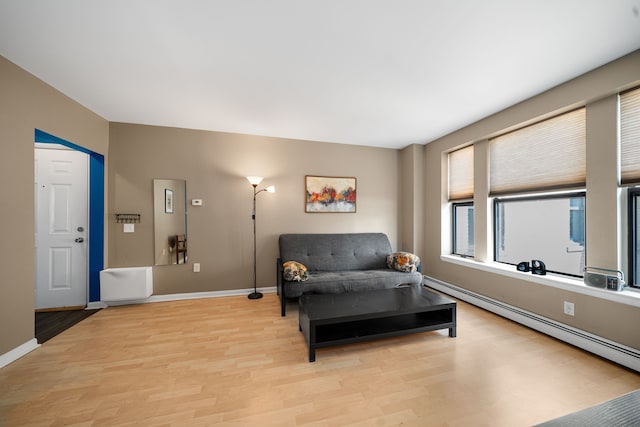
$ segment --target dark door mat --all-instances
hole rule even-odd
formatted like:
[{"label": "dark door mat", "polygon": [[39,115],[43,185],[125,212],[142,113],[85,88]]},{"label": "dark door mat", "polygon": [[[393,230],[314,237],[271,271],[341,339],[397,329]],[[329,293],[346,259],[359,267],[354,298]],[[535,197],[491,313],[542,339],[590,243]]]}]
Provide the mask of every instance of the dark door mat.
[{"label": "dark door mat", "polygon": [[40,312],[35,312],[35,336],[39,344],[42,344],[57,335],[76,324],[99,311],[99,310],[76,310],[62,311]]}]

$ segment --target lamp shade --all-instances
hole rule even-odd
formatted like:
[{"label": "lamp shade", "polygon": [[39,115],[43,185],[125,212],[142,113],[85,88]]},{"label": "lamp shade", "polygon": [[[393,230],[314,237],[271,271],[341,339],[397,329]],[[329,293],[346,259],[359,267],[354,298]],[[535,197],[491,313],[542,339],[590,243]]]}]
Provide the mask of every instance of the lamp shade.
[{"label": "lamp shade", "polygon": [[249,181],[251,185],[256,186],[263,180],[263,177],[257,176],[247,176],[247,180]]},{"label": "lamp shade", "polygon": [[268,186],[265,190],[270,193],[275,193],[275,186],[271,185],[272,186]]}]

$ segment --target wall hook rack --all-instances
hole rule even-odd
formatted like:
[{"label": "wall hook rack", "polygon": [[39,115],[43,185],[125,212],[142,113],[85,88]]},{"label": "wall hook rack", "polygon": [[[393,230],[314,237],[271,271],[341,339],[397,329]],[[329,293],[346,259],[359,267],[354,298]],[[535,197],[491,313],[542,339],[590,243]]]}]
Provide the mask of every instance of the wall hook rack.
[{"label": "wall hook rack", "polygon": [[141,215],[139,214],[115,214],[115,217],[116,223],[140,223]]}]

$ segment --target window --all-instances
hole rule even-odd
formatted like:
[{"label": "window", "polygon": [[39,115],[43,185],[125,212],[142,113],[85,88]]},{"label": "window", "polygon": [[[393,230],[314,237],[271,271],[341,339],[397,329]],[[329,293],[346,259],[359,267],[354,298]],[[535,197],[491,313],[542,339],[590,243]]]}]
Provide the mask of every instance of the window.
[{"label": "window", "polygon": [[[621,182],[625,184],[640,183],[640,87],[620,94],[620,118]],[[630,188],[628,205],[629,209],[628,218],[629,224],[628,228],[629,232],[629,272],[626,285],[640,289],[640,216],[638,211],[640,199],[640,188]]]},{"label": "window", "polygon": [[638,208],[640,201],[640,188],[634,188],[629,190],[629,267],[629,276],[627,279],[627,285],[636,288],[640,288],[640,270],[640,215],[638,215]]},{"label": "window", "polygon": [[460,202],[461,200],[473,198],[474,192],[474,182],[473,178],[474,172],[474,147],[472,145],[452,152],[448,154],[449,170],[449,201],[456,201],[452,205],[452,226],[453,246],[452,253],[463,256],[474,257],[474,216],[473,201]]},{"label": "window", "polygon": [[[490,195],[501,197],[494,199],[494,261],[513,265],[538,259],[545,263],[547,271],[582,278],[585,261],[585,194],[583,190],[586,184],[586,108],[580,108],[497,137],[490,140]],[[573,193],[548,193],[559,189],[577,191]]]},{"label": "window", "polygon": [[466,202],[464,203],[455,203],[452,205],[453,225],[453,254],[468,257],[474,257],[474,211],[473,202]]},{"label": "window", "polygon": [[[620,168],[622,184],[640,184],[640,88],[636,88],[620,94]],[[628,217],[629,227],[629,276],[627,280],[627,285],[636,288],[640,288],[640,218],[638,213],[640,198],[640,187],[629,188],[629,213]]]},{"label": "window", "polygon": [[544,262],[548,272],[578,277],[582,277],[585,264],[585,249],[584,245],[585,231],[585,192],[549,195],[544,196],[495,199],[495,261],[515,265],[523,261],[540,260]]}]

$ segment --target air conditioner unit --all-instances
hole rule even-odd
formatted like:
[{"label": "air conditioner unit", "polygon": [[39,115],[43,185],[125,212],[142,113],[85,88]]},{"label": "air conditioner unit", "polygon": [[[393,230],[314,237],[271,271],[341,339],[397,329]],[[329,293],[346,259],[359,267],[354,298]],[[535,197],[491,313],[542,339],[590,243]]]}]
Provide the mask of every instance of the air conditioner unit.
[{"label": "air conditioner unit", "polygon": [[584,267],[584,283],[589,286],[614,291],[622,291],[625,286],[624,275],[622,271],[596,267]]}]

